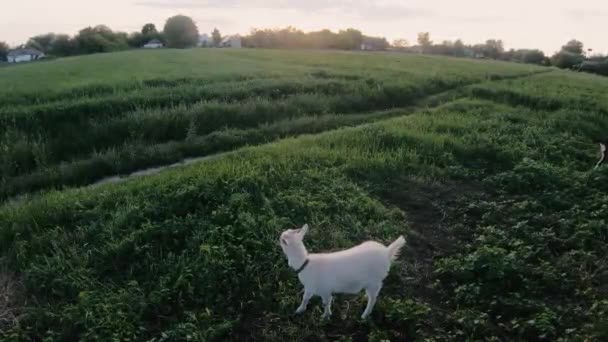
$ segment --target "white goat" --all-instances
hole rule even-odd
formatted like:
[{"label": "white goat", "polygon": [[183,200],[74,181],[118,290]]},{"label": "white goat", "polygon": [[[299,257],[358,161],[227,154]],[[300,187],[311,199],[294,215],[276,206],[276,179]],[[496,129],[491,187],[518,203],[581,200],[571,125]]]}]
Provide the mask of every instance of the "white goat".
[{"label": "white goat", "polygon": [[399,250],[405,245],[405,239],[401,236],[387,247],[377,242],[368,241],[349,249],[332,253],[308,254],[302,240],[309,229],[306,223],[301,229],[290,229],[283,232],[280,238],[280,246],[287,257],[289,266],[296,271],[305,291],[300,306],[296,309],[297,314],[304,312],[311,297],[315,295],[321,296],[324,306],[324,312],[321,318],[329,318],[331,310],[332,295],[336,293],[356,294],[365,288],[368,301],[361,318],[366,319],[371,313],[384,280],[388,274],[391,262],[398,256]]}]

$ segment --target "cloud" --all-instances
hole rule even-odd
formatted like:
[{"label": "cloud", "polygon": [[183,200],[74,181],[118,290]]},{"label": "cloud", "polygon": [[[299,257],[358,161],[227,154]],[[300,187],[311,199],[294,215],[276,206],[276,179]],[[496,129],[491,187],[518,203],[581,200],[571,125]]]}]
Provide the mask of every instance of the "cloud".
[{"label": "cloud", "polygon": [[564,11],[565,16],[578,21],[584,21],[585,19],[603,17],[608,20],[608,11],[603,10],[583,9],[570,9]]},{"label": "cloud", "polygon": [[237,0],[213,1],[182,1],[160,0],[155,0],[151,1],[139,1],[134,4],[137,6],[166,9],[185,8],[209,8],[216,7],[214,8],[225,7],[234,7],[241,1]]},{"label": "cloud", "polygon": [[364,20],[390,21],[408,19],[413,18],[430,17],[435,15],[434,12],[427,9],[419,8],[410,8],[399,6],[390,5],[380,6],[375,6],[367,4],[345,9],[348,12],[359,17]]},{"label": "cloud", "polygon": [[200,30],[205,28],[206,27],[215,27],[222,26],[220,27],[230,26],[234,23],[233,21],[223,17],[205,17],[195,16],[193,18],[197,25],[199,29]]},{"label": "cloud", "polygon": [[317,14],[330,14],[339,16],[344,15],[354,17],[364,20],[379,21],[390,21],[416,17],[426,17],[431,16],[435,13],[427,9],[421,8],[407,7],[390,4],[370,4],[369,1],[361,0],[269,0],[251,0],[247,1],[243,0],[179,0],[175,1],[167,0],[146,0],[137,2],[134,4],[141,6],[156,8],[172,9],[189,8],[202,8],[218,10],[224,9],[239,10],[237,9],[250,10],[274,10],[297,11],[310,15]]},{"label": "cloud", "polygon": [[451,17],[448,18],[456,22],[478,24],[498,23],[497,22],[513,21],[511,19],[501,16],[484,15],[486,16],[473,16]]}]

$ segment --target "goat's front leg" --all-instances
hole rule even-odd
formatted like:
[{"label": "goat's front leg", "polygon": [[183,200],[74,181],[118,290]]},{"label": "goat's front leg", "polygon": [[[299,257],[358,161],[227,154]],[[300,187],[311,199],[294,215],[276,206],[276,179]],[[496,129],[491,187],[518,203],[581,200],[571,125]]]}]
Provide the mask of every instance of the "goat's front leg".
[{"label": "goat's front leg", "polygon": [[603,154],[602,156],[598,162],[596,164],[594,168],[595,169],[597,169],[604,161],[605,157]]},{"label": "goat's front leg", "polygon": [[300,305],[297,309],[295,313],[298,314],[299,314],[305,311],[307,307],[309,301],[313,295],[313,293],[312,292],[305,289],[304,295],[303,296],[302,301]]},{"label": "goat's front leg", "polygon": [[600,144],[600,158],[598,162],[596,163],[595,168],[596,169],[603,163],[606,157],[606,145],[601,143]]},{"label": "goat's front leg", "polygon": [[373,308],[376,302],[376,300],[381,288],[381,284],[378,286],[374,286],[367,288],[366,289],[366,294],[368,298],[367,306],[366,307],[361,317],[363,319],[365,319],[370,315]]},{"label": "goat's front leg", "polygon": [[324,313],[323,311],[322,319],[328,319],[331,315],[331,305],[333,297],[330,295],[323,295],[322,297],[322,301],[324,305]]}]

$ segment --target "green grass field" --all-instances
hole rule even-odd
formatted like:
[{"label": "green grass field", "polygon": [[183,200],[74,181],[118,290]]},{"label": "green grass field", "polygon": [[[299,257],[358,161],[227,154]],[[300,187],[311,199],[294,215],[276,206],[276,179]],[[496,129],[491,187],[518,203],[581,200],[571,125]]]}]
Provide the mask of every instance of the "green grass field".
[{"label": "green grass field", "polygon": [[499,63],[471,63],[463,60],[391,55],[366,55],[349,53],[202,50],[167,51],[142,51],[64,59],[51,62],[6,68],[1,75],[0,101],[6,104],[0,108],[0,146],[2,150],[0,173],[5,180],[0,185],[0,198],[9,198],[19,194],[66,186],[83,185],[105,177],[169,163],[185,158],[226,151],[249,144],[257,144],[283,137],[361,123],[393,114],[430,96],[489,79],[494,80],[545,71],[539,68]]},{"label": "green grass field", "polygon": [[[19,201],[5,201],[0,210],[0,245],[5,301],[0,303],[1,336],[7,339],[42,340],[261,340],[265,341],[498,340],[597,341],[608,339],[608,170],[592,170],[597,150],[591,139],[608,133],[608,79],[518,64],[422,56],[333,52],[199,49],[180,51],[139,51],[81,57],[0,69],[1,199],[27,194]],[[312,252],[346,248],[370,238],[387,243],[403,233],[409,243],[392,269],[369,322],[358,320],[366,302],[364,296],[337,296],[331,321],[323,322],[318,298],[301,317],[292,315],[300,301],[301,286],[277,245],[280,231],[306,223],[312,226],[305,242]],[[218,158],[121,183],[74,189],[102,178],[216,153]]]}]

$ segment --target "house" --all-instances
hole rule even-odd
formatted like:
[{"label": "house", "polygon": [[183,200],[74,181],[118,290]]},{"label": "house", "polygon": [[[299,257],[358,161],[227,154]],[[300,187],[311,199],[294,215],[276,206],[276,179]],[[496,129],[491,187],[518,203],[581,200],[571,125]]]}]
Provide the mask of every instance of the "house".
[{"label": "house", "polygon": [[484,52],[480,51],[477,49],[469,48],[465,48],[464,51],[464,56],[470,58],[481,59],[485,58],[485,56]]},{"label": "house", "polygon": [[199,36],[198,42],[198,46],[201,47],[210,47],[214,45],[212,37],[206,34],[203,34]]},{"label": "house", "polygon": [[233,35],[235,36],[230,36],[224,37],[222,41],[221,42],[221,47],[236,48],[241,48],[242,44],[241,37],[237,35]]},{"label": "house", "polygon": [[466,47],[465,46],[464,52],[464,56],[470,58],[474,58],[475,54],[475,51],[473,49]]},{"label": "house", "polygon": [[360,46],[360,49],[366,51],[377,51],[386,50],[389,46],[389,45],[385,38],[364,36],[362,42]]},{"label": "house", "polygon": [[409,47],[405,49],[404,50],[410,53],[419,54],[423,54],[424,50],[422,46],[418,45],[414,45],[414,46]]},{"label": "house", "polygon": [[363,50],[374,50],[372,45],[368,43],[364,42],[362,42],[361,45],[360,49]]},{"label": "house", "polygon": [[15,63],[32,61],[37,60],[45,56],[44,53],[35,49],[27,48],[21,48],[10,51],[7,55],[7,61],[10,63]]},{"label": "house", "polygon": [[160,40],[156,39],[153,39],[151,40],[142,47],[145,48],[149,49],[153,48],[163,48],[164,46],[162,42]]}]

